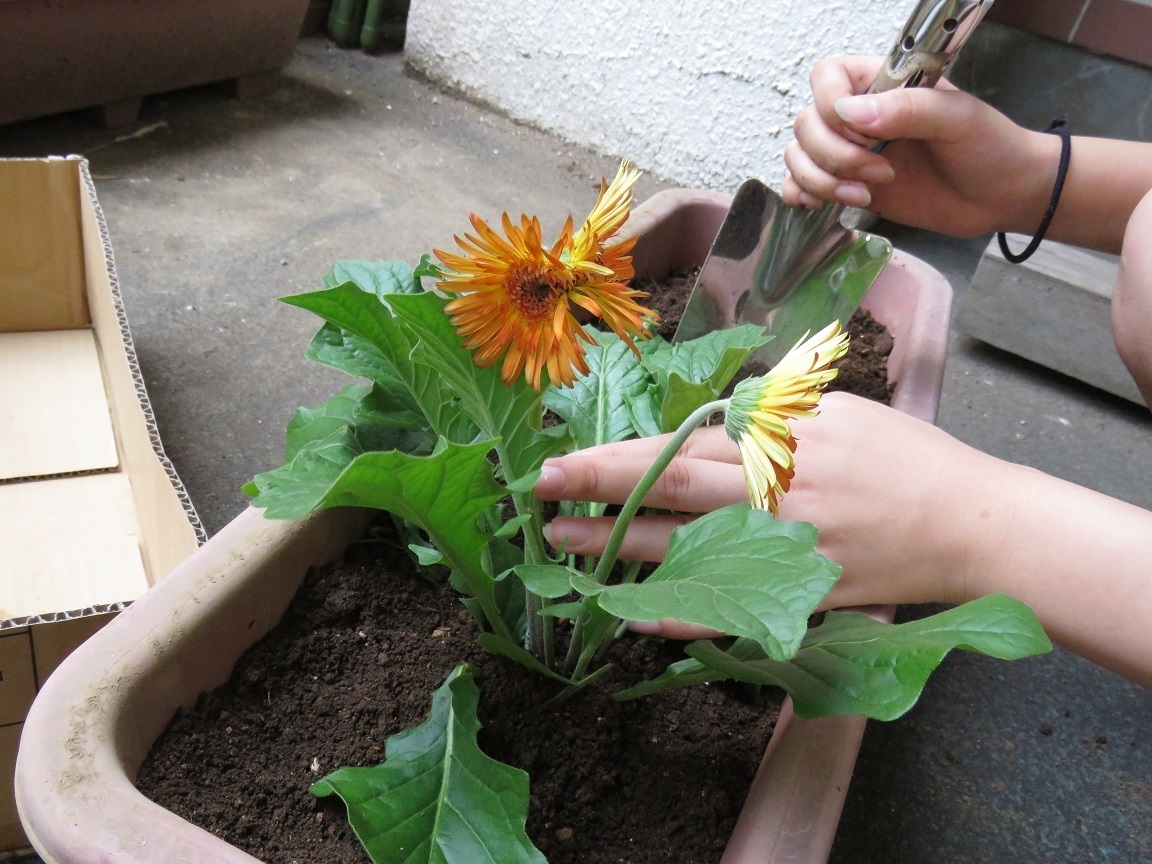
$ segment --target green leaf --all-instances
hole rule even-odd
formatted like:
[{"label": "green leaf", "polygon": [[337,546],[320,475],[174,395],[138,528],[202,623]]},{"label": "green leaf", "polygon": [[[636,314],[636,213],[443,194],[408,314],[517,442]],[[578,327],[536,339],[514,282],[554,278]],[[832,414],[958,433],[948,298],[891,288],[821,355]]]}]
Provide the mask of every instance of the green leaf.
[{"label": "green leaf", "polygon": [[413,271],[406,263],[397,261],[375,262],[364,260],[347,260],[336,263],[322,280],[326,289],[350,282],[356,285],[360,290],[378,297],[399,293],[406,294],[422,293],[423,288]]},{"label": "green leaf", "polygon": [[544,405],[566,421],[576,446],[582,450],[600,444],[621,441],[638,433],[629,416],[627,401],[645,392],[650,384],[648,374],[627,344],[612,332],[595,332],[598,345],[585,346],[589,373],[578,377],[572,386],[561,388],[550,386],[544,392]]},{"label": "green leaf", "polygon": [[530,522],[532,518],[532,514],[523,514],[514,517],[505,522],[494,532],[493,536],[500,538],[507,538],[515,536],[522,526]]},{"label": "green leaf", "polygon": [[[461,444],[474,439],[477,425],[483,437],[500,439],[501,454],[508,464],[511,481],[537,468],[543,459],[569,448],[566,428],[541,429],[543,410],[540,396],[520,379],[509,387],[500,378],[498,364],[481,369],[475,366],[471,353],[464,348],[443,307],[450,301],[433,293],[372,295],[348,281],[327,290],[284,298],[287,303],[311,310],[356,339],[343,338],[344,347],[337,350],[331,334],[322,332],[327,357],[353,367],[367,353],[354,339],[365,341],[376,350],[371,363],[379,368],[383,359],[395,374],[379,374],[374,380],[400,381],[434,433]],[[358,348],[358,355],[349,360],[347,353]]]},{"label": "green leaf", "polygon": [[418,279],[425,277],[439,279],[443,277],[443,269],[432,258],[430,254],[424,253],[414,271],[414,277]]},{"label": "green leaf", "polygon": [[420,566],[425,567],[443,563],[443,555],[435,548],[414,543],[408,545],[409,550],[415,555]]},{"label": "green leaf", "polygon": [[[583,598],[580,604],[583,608],[582,613],[578,620],[583,629],[583,644],[577,664],[576,669],[587,668],[594,660],[601,647],[613,638],[621,623],[621,619],[601,605],[601,595],[590,594]],[[578,581],[577,577],[573,577],[573,582]],[[587,578],[579,575],[580,580]]]},{"label": "green leaf", "polygon": [[[394,425],[443,434],[455,441],[469,441],[474,434],[475,424],[469,424],[463,416],[455,420],[461,431],[453,432],[449,420],[439,418],[446,415],[452,401],[449,394],[442,394],[442,401],[438,403],[428,400],[419,400],[411,393],[414,386],[435,386],[434,380],[406,380],[391,362],[370,342],[331,323],[326,323],[313,337],[303,356],[358,378],[372,379],[374,385],[370,399],[381,418]],[[363,303],[377,303],[372,296],[364,294]],[[433,416],[431,420],[424,415],[431,409]]]},{"label": "green leaf", "polygon": [[362,385],[348,385],[320,406],[299,408],[287,426],[285,462],[289,462],[310,443],[327,438],[340,430],[351,426],[361,403],[372,388]]},{"label": "green leaf", "polygon": [[711,332],[701,337],[672,345],[670,351],[644,357],[647,365],[654,361],[660,363],[659,373],[669,378],[674,374],[679,375],[684,381],[706,385],[719,395],[753,353],[772,340],[760,326],[746,324],[741,326]]},{"label": "green leaf", "polygon": [[[613,698],[619,701],[624,701],[651,695],[668,690],[689,686],[694,686],[726,679],[728,676],[708,667],[694,658],[688,658],[669,665],[661,675],[654,679],[640,682],[632,687],[613,694]],[[761,650],[759,656],[764,657]]]},{"label": "green leaf", "polygon": [[484,570],[484,556],[490,537],[479,525],[480,517],[492,503],[504,497],[505,490],[494,481],[487,457],[493,442],[465,445],[442,442],[430,456],[416,456],[396,451],[362,453],[347,461],[348,441],[335,439],[302,454],[289,465],[256,478],[261,490],[252,505],[266,508],[269,518],[299,518],[315,509],[336,506],[360,506],[386,510],[417,525],[444,556],[455,575],[483,603],[490,616],[498,616],[493,597],[493,580]]},{"label": "green leaf", "polygon": [[[400,299],[442,310],[443,300],[432,294],[406,295],[390,294],[383,298],[362,290],[354,282],[346,282],[329,289],[282,298],[285,303],[312,311],[346,334],[341,337],[342,348],[337,346],[331,329],[321,330],[313,344],[315,352],[322,352],[331,363],[345,362],[345,371],[363,361],[366,368],[375,368],[379,373],[370,377],[389,388],[401,387],[409,392],[405,402],[425,417],[427,426],[436,435],[457,443],[466,443],[475,439],[475,424],[463,412],[434,369],[414,359],[419,342],[406,324],[395,317],[387,302]],[[365,349],[364,343],[371,347],[371,354]]]},{"label": "green leaf", "polygon": [[529,781],[524,772],[491,759],[481,751],[476,741],[481,725],[476,715],[479,694],[469,667],[461,665],[434,694],[430,717],[423,724],[387,739],[385,762],[373,767],[343,767],[312,785],[312,793],[320,798],[336,793],[348,808],[349,822],[375,864],[545,864],[545,859],[528,838],[524,829],[529,801]]},{"label": "green leaf", "polygon": [[753,325],[742,326],[711,332],[699,338],[676,344],[644,355],[644,363],[664,392],[660,407],[662,429],[666,432],[673,431],[695,410],[708,402],[716,399],[750,357],[771,339],[764,334],[764,328]]},{"label": "green leaf", "polygon": [[701,383],[686,380],[676,373],[669,376],[666,391],[660,405],[660,425],[662,432],[673,432],[695,411],[703,405],[718,398],[719,393],[706,383]]},{"label": "green leaf", "polygon": [[539,596],[549,599],[554,599],[562,597],[572,592],[571,577],[583,577],[579,572],[562,565],[547,564],[543,565],[524,565],[516,567],[514,571],[528,589]]},{"label": "green leaf", "polygon": [[[306,358],[334,368],[356,377],[363,377],[387,385],[404,386],[394,365],[371,343],[330,323],[325,323],[313,338],[305,352]],[[367,294],[364,302],[377,302]]]},{"label": "green leaf", "polygon": [[483,649],[495,655],[504,657],[515,662],[536,673],[570,686],[573,682],[551,669],[525,649],[507,639],[492,633],[480,633],[477,637],[477,643]]},{"label": "green leaf", "polygon": [[[377,381],[362,401],[359,411],[361,415],[374,419],[381,423],[408,429],[427,439],[437,435],[433,426],[425,415],[423,408],[411,397],[405,386],[390,386]],[[443,436],[457,443],[471,443],[476,440],[478,429],[462,415],[455,418],[438,421],[438,425],[447,427],[452,436]],[[447,409],[441,413],[447,419],[448,413]]]},{"label": "green leaf", "polygon": [[786,664],[761,656],[731,656],[710,642],[695,642],[686,649],[691,656],[715,672],[747,682],[782,686],[792,697],[798,717],[856,714],[883,720],[898,718],[915,704],[927,680],[950,650],[960,648],[1011,661],[1051,650],[1051,644],[1032,611],[1026,605],[1003,595],[990,595],[927,618],[896,625],[880,622],[860,613],[829,612],[823,624],[808,633],[798,654]]},{"label": "green leaf", "polygon": [[796,653],[807,627],[807,620],[838,578],[841,567],[815,552],[816,528],[806,523],[780,521],[747,504],[738,504],[714,511],[673,532],[666,560],[642,583],[598,586],[590,580],[571,580],[580,593],[596,593],[603,609],[625,620],[653,621],[668,618],[709,627],[727,634],[755,639],[773,659],[784,660]]},{"label": "green leaf", "polygon": [[353,455],[374,450],[399,450],[403,452],[428,452],[433,443],[427,434],[409,424],[398,424],[396,416],[386,404],[379,404],[376,386],[349,385],[320,406],[300,408],[287,426],[285,462],[290,463],[302,452],[317,442],[327,439],[344,429],[348,430],[349,453]]},{"label": "green leaf", "polygon": [[432,293],[418,296],[393,296],[387,301],[408,330],[415,337],[412,361],[430,367],[459,398],[463,411],[477,423],[485,436],[500,439],[501,458],[507,462],[509,475],[505,480],[514,481],[536,469],[545,458],[564,451],[570,444],[565,428],[542,429],[543,408],[540,394],[530,388],[521,378],[509,385],[500,379],[500,363],[481,369],[476,366],[471,353],[462,347],[458,336],[443,308],[449,301]]},{"label": "green leaf", "polygon": [[[305,353],[307,358],[355,376],[371,379],[375,385],[366,400],[380,419],[393,425],[434,432],[434,426],[426,416],[426,408],[412,394],[410,384],[401,377],[395,366],[370,343],[330,323],[326,323],[315,336]],[[450,438],[465,443],[474,432],[468,431],[476,427],[459,422],[462,431]],[[437,417],[444,413],[442,406],[431,406]],[[366,302],[376,302],[366,296]]]},{"label": "green leaf", "polygon": [[302,445],[290,461],[273,471],[258,474],[244,488],[254,506],[267,509],[269,518],[298,518],[310,511],[321,490],[328,489],[361,452],[356,444],[354,432],[348,426],[342,426],[323,438],[313,439]]},{"label": "green leaf", "polygon": [[772,338],[764,336],[764,328],[752,325],[742,325],[673,345],[661,339],[653,339],[640,345],[642,364],[649,374],[651,384],[643,392],[627,394],[625,402],[632,424],[642,436],[674,431],[694,411],[708,402],[717,399],[750,356]]},{"label": "green leaf", "polygon": [[540,470],[538,469],[521,475],[521,476],[505,484],[510,493],[527,493],[533,491],[540,475]]},{"label": "green leaf", "polygon": [[494,538],[487,547],[486,555],[489,560],[485,564],[486,572],[495,580],[494,591],[495,605],[499,609],[509,636],[520,644],[527,630],[526,590],[523,584],[513,570],[524,562],[524,549],[514,545],[504,538]]},{"label": "green leaf", "polygon": [[626,397],[624,401],[629,415],[629,421],[636,430],[638,437],[651,437],[659,435],[664,433],[660,417],[660,409],[663,399],[663,389],[654,384],[650,384],[644,392],[635,396]]}]

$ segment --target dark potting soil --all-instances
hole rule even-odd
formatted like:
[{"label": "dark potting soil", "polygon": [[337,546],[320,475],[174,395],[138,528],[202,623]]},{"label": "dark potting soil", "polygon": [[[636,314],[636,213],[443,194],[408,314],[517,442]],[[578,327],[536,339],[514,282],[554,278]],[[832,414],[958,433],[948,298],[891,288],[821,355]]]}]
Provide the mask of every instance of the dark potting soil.
[{"label": "dark potting soil", "polygon": [[[846,391],[888,405],[893,388],[887,381],[887,361],[893,346],[892,335],[864,309],[857,309],[845,328],[851,336],[848,353],[836,365],[839,375],[824,389]],[[668,340],[672,340],[700,268],[689,268],[674,273],[660,282],[650,280],[637,282],[637,287],[651,295],[642,302],[661,315],[657,334]],[[748,375],[765,374],[769,369],[752,362],[744,369]]]},{"label": "dark potting soil", "polygon": [[384,739],[427,718],[431,694],[459,662],[474,664],[481,693],[481,747],[492,757],[529,771],[532,799],[528,833],[551,862],[695,862],[715,864],[767,742],[776,714],[775,698],[765,708],[745,701],[727,685],[687,689],[625,703],[612,702],[608,689],[657,674],[683,653],[673,645],[627,637],[611,659],[618,665],[602,687],[549,709],[541,707],[559,688],[537,675],[475,648],[473,623],[450,591],[415,574],[404,553],[386,543],[360,543],[346,561],[311,573],[281,625],[243,657],[229,682],[177,716],[140,771],[137,783],[146,796],[266,862],[310,864],[368,861],[346,821],[338,798],[316,799],[307,790],[316,779],[342,765],[372,765],[382,760]]},{"label": "dark potting soil", "polygon": [[[779,694],[772,691],[755,700],[738,686],[714,685],[678,690],[629,702],[612,701],[610,693],[657,674],[683,654],[680,645],[626,635],[612,650],[613,671],[578,696],[548,709],[542,705],[558,692],[554,683],[476,648],[473,622],[450,589],[416,574],[406,554],[392,540],[389,528],[379,527],[351,548],[343,561],[310,573],[281,624],[243,656],[229,682],[178,713],[140,769],[136,784],[145,796],[269,864],[353,864],[369,860],[348,824],[339,798],[316,799],[307,790],[317,779],[343,765],[373,765],[382,760],[385,739],[426,719],[432,694],[453,668],[464,661],[475,666],[480,690],[481,747],[494,758],[526,770],[531,778],[528,834],[552,864],[715,864],[719,859],[778,716]],[[842,388],[887,402],[886,361],[892,338],[865,313],[849,323],[853,339],[837,380]],[[653,298],[666,321],[673,314]],[[682,277],[688,291],[695,277]]]}]

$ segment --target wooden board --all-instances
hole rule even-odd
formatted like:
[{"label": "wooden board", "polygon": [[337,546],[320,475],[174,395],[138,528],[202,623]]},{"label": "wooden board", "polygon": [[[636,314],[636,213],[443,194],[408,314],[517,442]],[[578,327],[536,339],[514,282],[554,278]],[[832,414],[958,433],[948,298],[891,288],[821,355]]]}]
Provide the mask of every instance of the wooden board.
[{"label": "wooden board", "polygon": [[[970,288],[962,295],[954,325],[958,331],[1123,398],[1142,404],[1143,400],[1116,351],[1111,332],[1111,297],[1118,267],[1117,257],[1046,241],[1028,261],[1011,265],[1002,255],[994,240],[984,252]],[[1009,244],[1011,249],[1021,249],[1027,244],[1027,237],[1010,235]]]}]

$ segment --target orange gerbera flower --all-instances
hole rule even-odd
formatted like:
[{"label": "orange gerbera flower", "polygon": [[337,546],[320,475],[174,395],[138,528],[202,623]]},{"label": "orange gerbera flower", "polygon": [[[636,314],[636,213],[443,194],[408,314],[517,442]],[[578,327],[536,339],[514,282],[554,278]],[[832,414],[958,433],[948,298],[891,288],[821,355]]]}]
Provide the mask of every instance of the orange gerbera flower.
[{"label": "orange gerbera flower", "polygon": [[595,207],[576,233],[571,216],[551,248],[544,248],[539,220],[522,215],[517,227],[505,212],[502,216],[503,237],[473,213],[469,218],[476,233],[453,238],[465,255],[433,250],[445,268],[437,286],[457,296],[445,308],[477,366],[485,367],[504,357],[500,377],[510,385],[522,372],[529,385],[540,391],[545,368],[550,382],[562,387],[572,385],[577,374],[588,374],[583,343],[597,344],[576,319],[573,307],[580,307],[603,321],[636,352],[635,338],[648,338],[646,323],[659,317],[636,302],[648,294],[627,287],[634,273],[629,255],[635,238],[606,246],[627,218],[632,199],[632,188],[641,173],[624,162],[610,185],[603,180]]}]

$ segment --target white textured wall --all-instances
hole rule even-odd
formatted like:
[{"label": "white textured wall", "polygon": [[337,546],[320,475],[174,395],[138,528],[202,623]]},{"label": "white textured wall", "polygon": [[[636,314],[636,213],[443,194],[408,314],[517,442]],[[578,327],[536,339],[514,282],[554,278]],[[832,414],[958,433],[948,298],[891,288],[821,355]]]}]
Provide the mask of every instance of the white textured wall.
[{"label": "white textured wall", "polygon": [[915,4],[912,0],[585,0],[412,0],[405,48],[412,66],[426,76],[528,123],[605,154],[631,158],[640,167],[676,184],[730,190],[752,175],[778,186],[783,174],[782,154],[794,115],[809,100],[808,73],[816,59],[838,52],[886,53]]}]

